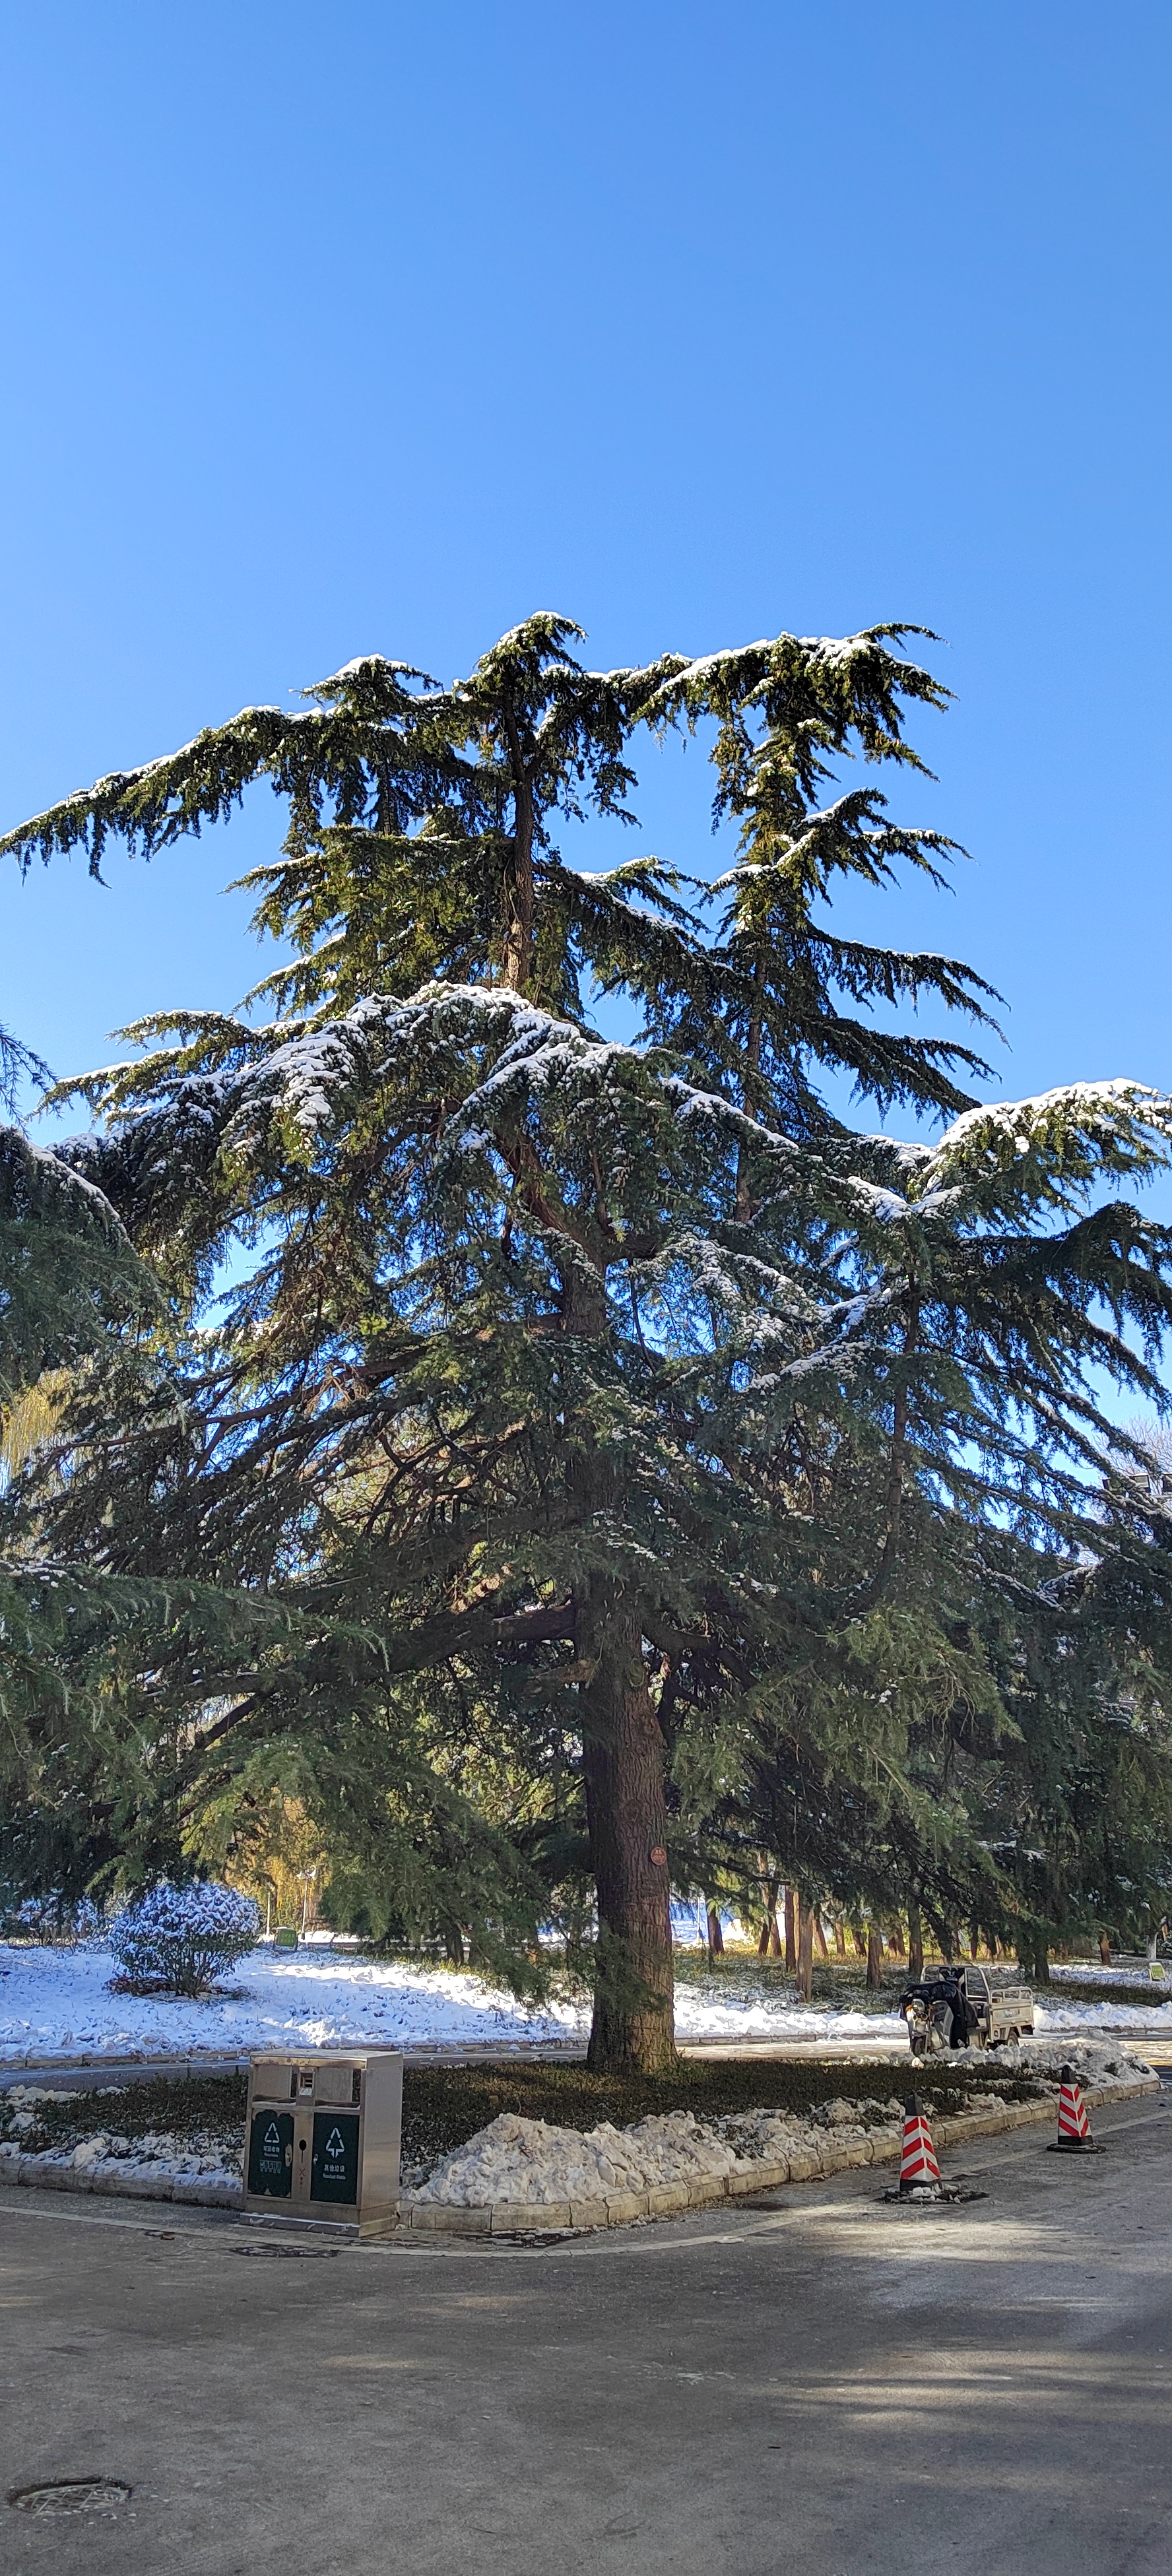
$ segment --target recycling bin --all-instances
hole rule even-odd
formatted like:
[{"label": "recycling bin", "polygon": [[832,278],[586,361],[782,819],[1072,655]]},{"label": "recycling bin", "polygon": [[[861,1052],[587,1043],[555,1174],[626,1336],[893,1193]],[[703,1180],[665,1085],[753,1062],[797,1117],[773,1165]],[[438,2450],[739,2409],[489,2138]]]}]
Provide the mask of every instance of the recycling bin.
[{"label": "recycling bin", "polygon": [[310,2058],[265,2053],[250,2059],[245,2142],[244,2209],[287,2219],[356,2223],[360,2238],[384,2237],[395,2229],[398,2209],[403,2061],[398,2051],[368,2050]]}]

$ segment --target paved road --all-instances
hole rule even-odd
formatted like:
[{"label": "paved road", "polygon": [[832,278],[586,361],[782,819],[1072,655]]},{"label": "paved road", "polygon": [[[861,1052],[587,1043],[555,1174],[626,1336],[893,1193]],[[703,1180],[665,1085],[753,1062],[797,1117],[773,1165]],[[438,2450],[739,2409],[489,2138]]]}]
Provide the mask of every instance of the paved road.
[{"label": "paved road", "polygon": [[241,2255],[257,2234],[233,2219],[6,2192],[0,2206],[0,2490],[42,2478],[103,2472],[132,2482],[132,2504],[99,2520],[35,2520],[0,2505],[0,2564],[26,2576],[531,2576],[864,2576],[954,2570],[975,2576],[1166,2576],[1172,2561],[1171,2265],[1172,2095],[1096,2116],[1111,2153],[1080,2166],[1047,2154],[1037,2133],[975,2144],[967,2167],[991,2196],[958,2211],[923,2213],[882,2205],[880,2175],[854,2174],[719,2213],[546,2250],[347,2248],[309,2258]]}]

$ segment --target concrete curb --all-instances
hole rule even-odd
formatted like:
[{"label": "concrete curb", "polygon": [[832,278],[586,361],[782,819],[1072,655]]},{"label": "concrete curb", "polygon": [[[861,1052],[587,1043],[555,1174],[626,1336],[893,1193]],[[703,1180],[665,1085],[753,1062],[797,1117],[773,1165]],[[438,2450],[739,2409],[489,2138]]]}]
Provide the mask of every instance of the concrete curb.
[{"label": "concrete curb", "polygon": [[55,2089],[65,2092],[123,2088],[156,2078],[176,2082],[241,2074],[247,2076],[250,2062],[248,2055],[226,2056],[222,2053],[165,2059],[137,2058],[114,2060],[83,2057],[5,2061],[0,2068],[0,2094],[43,2078],[51,2081]]},{"label": "concrete curb", "polygon": [[[874,2144],[870,2138],[819,2146],[817,2150],[785,2161],[762,2160],[751,2172],[666,2184],[641,2193],[617,2193],[602,2199],[566,2204],[500,2203],[470,2208],[408,2201],[400,2204],[398,2232],[418,2236],[527,2236],[590,2232],[668,2216],[796,2183],[825,2178],[856,2167],[893,2163],[901,2153],[901,2141]],[[236,2210],[242,2207],[242,2185],[206,2177],[104,2172],[99,2176],[33,2155],[0,2156],[0,2184]],[[936,2147],[945,2149],[1056,2119],[1056,2102],[1049,2101],[933,2121]],[[1084,2099],[1092,2110],[1161,2092],[1159,2079],[1152,2074],[1133,2084],[1085,2089]]]}]

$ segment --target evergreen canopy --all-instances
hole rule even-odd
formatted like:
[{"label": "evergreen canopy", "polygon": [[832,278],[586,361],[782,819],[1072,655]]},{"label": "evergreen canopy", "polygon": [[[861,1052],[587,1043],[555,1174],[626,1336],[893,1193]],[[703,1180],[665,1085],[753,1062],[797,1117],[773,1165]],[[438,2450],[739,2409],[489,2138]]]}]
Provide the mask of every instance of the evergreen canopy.
[{"label": "evergreen canopy", "polygon": [[[1103,1377],[1158,1405],[1172,1242],[1106,1185],[1142,1183],[1166,1158],[1169,1105],[1134,1082],[1071,1085],[1033,1101],[981,1107],[961,1085],[989,1069],[959,1041],[887,1030],[869,1006],[933,1000],[981,1027],[990,992],[963,964],[837,940],[819,909],[841,875],[881,884],[905,861],[938,876],[952,844],[890,821],[875,789],[824,796],[845,756],[917,769],[904,713],[944,697],[890,626],[839,642],[791,638],[599,675],[573,659],[568,621],[543,615],[512,632],[452,689],[370,656],[318,687],[306,713],[250,710],[168,759],[102,781],[7,838],[20,860],[120,838],[150,853],[222,816],[264,776],[290,805],[282,857],[255,875],[259,922],[295,952],[260,989],[278,1018],[165,1011],[126,1033],[150,1053],[83,1079],[103,1131],[61,1152],[69,1171],[99,1186],[198,1334],[121,1413],[74,1407],[68,1486],[46,1510],[69,1561],[128,1580],[174,1575],[289,1615],[287,1635],[216,1681],[216,1714],[190,1722],[207,1671],[179,1652],[159,1699],[187,1711],[182,1793],[223,1822],[283,1775],[326,1803],[367,1889],[466,1930],[485,1957],[535,1922],[584,1822],[598,1910],[594,2062],[664,2065],[672,2052],[669,1880],[788,1845],[815,1887],[885,1835],[893,1873],[940,1913],[978,1887],[987,1921],[1037,1907],[992,1850],[979,1798],[940,1780],[965,1730],[988,1770],[1024,1734],[1006,1648],[1055,1570],[1094,1549],[1149,1606],[1166,1570],[1162,1536],[1102,1510]],[[654,859],[586,877],[558,854],[557,817],[628,816],[635,735],[684,725],[711,737],[716,815],[740,822],[738,860],[713,889]],[[819,1072],[848,1072],[864,1097],[949,1117],[935,1145],[849,1131],[825,1103]],[[527,1789],[499,1830],[476,1812],[459,1749],[482,1724]],[[622,1045],[596,1026],[601,996],[636,1006],[638,1034]],[[231,1250],[238,1284],[209,1304]],[[1103,1707],[1103,1670],[1079,1720]]]}]

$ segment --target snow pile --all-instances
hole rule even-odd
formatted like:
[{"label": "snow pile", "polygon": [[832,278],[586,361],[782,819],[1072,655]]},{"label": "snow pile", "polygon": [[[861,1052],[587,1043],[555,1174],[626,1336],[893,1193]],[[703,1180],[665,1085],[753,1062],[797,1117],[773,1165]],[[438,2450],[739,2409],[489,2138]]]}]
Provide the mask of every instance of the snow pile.
[{"label": "snow pile", "polygon": [[763,2109],[703,2123],[687,2110],[651,2116],[624,2130],[604,2121],[587,2134],[505,2113],[442,2161],[414,2197],[417,2206],[481,2207],[499,2202],[537,2207],[604,2200],[625,2193],[638,2194],[670,2184],[723,2180],[734,2174],[752,2174],[754,2166],[806,2159],[817,2169],[820,2148],[831,2131],[837,2144],[897,2133],[903,2106],[894,2098],[884,2105],[836,2101],[805,2115]]},{"label": "snow pile", "polygon": [[1087,2039],[1048,2039],[1044,2037],[998,2048],[993,2061],[999,2073],[1015,2074],[1035,2079],[1058,2089],[1063,2066],[1070,2065],[1082,2087],[1103,2089],[1132,2084],[1150,2071],[1141,2058],[1123,2046]]},{"label": "snow pile", "polygon": [[[904,2096],[879,2099],[837,2099],[802,2113],[764,2108],[702,2122],[687,2110],[647,2118],[624,2130],[605,2122],[585,2133],[506,2113],[442,2160],[412,2195],[416,2207],[564,2206],[650,2191],[664,2185],[752,2175],[755,2166],[797,2165],[818,2172],[825,2148],[870,2142],[873,2152],[898,2147],[904,2113]],[[1131,2086],[1148,2070],[1129,2052],[1084,2042],[1073,2047],[1026,2043],[996,2052],[996,2072],[1020,2074],[1057,2091],[1062,2066],[1071,2063],[1085,2089]],[[962,2117],[1005,2108],[1004,2094],[971,2085],[975,2068],[972,2055],[959,2065],[952,2058],[948,2070],[967,2082]],[[956,2116],[951,2102],[939,2115]]]}]

